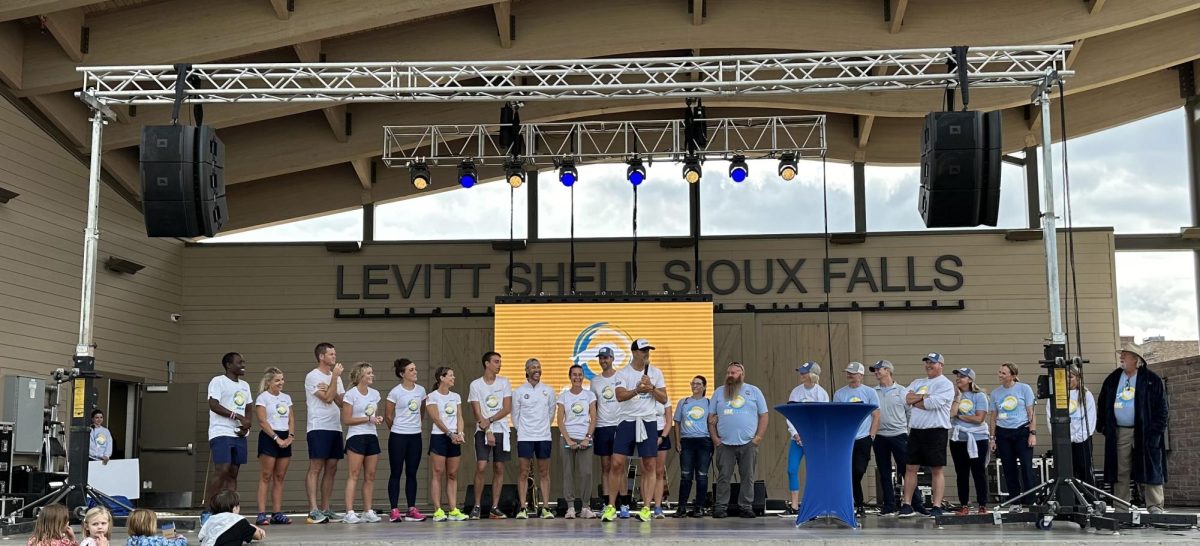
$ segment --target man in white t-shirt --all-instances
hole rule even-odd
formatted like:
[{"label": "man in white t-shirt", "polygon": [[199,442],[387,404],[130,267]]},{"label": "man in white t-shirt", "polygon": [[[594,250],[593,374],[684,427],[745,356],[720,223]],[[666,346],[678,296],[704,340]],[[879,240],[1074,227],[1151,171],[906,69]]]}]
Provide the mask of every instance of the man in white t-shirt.
[{"label": "man in white t-shirt", "polygon": [[[651,507],[661,500],[662,489],[657,482],[657,458],[659,434],[657,428],[655,402],[665,404],[669,400],[662,370],[650,365],[650,352],[655,349],[647,339],[638,339],[631,345],[632,361],[629,366],[617,372],[615,395],[620,405],[620,419],[614,443],[610,484],[622,479],[627,459],[636,451],[640,459],[641,483],[644,506],[634,515],[640,520],[647,523],[652,517]],[[612,521],[616,516],[615,491],[609,491],[608,502],[601,517],[601,521]]]},{"label": "man in white t-shirt", "polygon": [[[537,472],[542,499],[542,506],[539,512],[542,519],[554,519],[553,515],[548,509],[550,488],[549,469],[552,450],[551,429],[556,403],[556,395],[551,387],[540,381],[541,375],[541,365],[537,359],[529,359],[524,367],[527,381],[517,388],[513,394],[512,413],[518,434],[519,484],[526,484],[529,476],[531,460],[536,459]],[[518,486],[518,507],[517,519],[526,519],[526,488]]]},{"label": "man in white t-shirt", "polygon": [[[944,357],[939,353],[934,352],[922,357],[926,377],[915,380],[910,384],[905,397],[906,404],[912,406],[909,422],[908,458],[902,500],[911,499],[917,485],[917,472],[922,465],[930,467],[932,478],[932,503],[931,516],[940,516],[944,490],[944,471],[950,426],[950,409],[955,397],[955,388],[952,382],[943,375]],[[904,504],[899,511],[899,517],[910,517],[916,514],[912,505]]]},{"label": "man in white t-shirt", "polygon": [[223,491],[236,491],[239,469],[247,460],[247,436],[251,423],[247,409],[253,401],[249,384],[240,378],[245,375],[245,362],[242,356],[234,351],[222,356],[223,374],[212,379],[208,387],[209,426],[208,436],[214,470],[207,488],[209,496],[206,500],[211,511],[214,496]]},{"label": "man in white t-shirt", "polygon": [[[476,429],[474,435],[474,444],[477,463],[474,485],[474,507],[470,513],[470,520],[488,516],[492,519],[503,519],[507,517],[498,507],[504,476],[504,465],[511,457],[510,431],[507,419],[512,410],[512,388],[509,380],[498,375],[501,369],[501,354],[489,350],[482,356],[483,376],[473,381],[470,386],[468,400],[476,420]],[[486,514],[482,513],[481,504],[484,480],[489,460],[492,464],[493,472],[491,506]]]},{"label": "man in white t-shirt", "polygon": [[617,427],[620,421],[619,403],[616,398],[615,392],[617,371],[613,366],[615,355],[611,347],[604,346],[598,349],[596,359],[599,363],[602,371],[591,378],[589,388],[595,395],[597,407],[596,424],[594,434],[594,454],[600,457],[602,494],[606,498],[611,494],[621,497],[625,496],[627,480],[622,476],[612,481],[612,456]]},{"label": "man in white t-shirt", "polygon": [[306,439],[308,444],[309,464],[305,484],[310,510],[307,523],[339,522],[343,516],[331,510],[330,503],[338,465],[344,453],[341,419],[341,410],[345,390],[341,375],[344,367],[337,361],[336,348],[330,343],[322,342],[313,349],[318,366],[305,376],[305,393],[307,412],[306,422],[307,426]]}]

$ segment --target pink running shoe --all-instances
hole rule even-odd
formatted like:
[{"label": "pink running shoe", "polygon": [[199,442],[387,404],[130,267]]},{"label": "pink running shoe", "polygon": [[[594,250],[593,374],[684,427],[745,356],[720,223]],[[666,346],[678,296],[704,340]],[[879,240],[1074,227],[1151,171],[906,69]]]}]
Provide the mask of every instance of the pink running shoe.
[{"label": "pink running shoe", "polygon": [[427,518],[415,507],[410,507],[408,511],[404,515],[405,519],[411,521],[423,521]]},{"label": "pink running shoe", "polygon": [[392,508],[390,514],[390,519],[389,517],[390,522],[403,522],[403,517],[401,513],[398,508]]}]

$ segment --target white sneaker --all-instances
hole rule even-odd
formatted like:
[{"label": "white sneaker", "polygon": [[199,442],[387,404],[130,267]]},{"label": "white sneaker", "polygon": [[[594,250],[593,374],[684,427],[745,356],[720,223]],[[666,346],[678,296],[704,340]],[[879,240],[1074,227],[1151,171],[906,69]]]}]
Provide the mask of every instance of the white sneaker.
[{"label": "white sneaker", "polygon": [[590,510],[590,507],[583,507],[579,517],[582,519],[593,519],[596,517],[595,513]]},{"label": "white sneaker", "polygon": [[374,510],[367,510],[363,515],[361,519],[367,523],[376,523],[382,520],[381,519]]},{"label": "white sneaker", "polygon": [[576,513],[574,508],[573,506],[568,508],[565,515],[565,519],[575,519],[576,517]]},{"label": "white sneaker", "polygon": [[362,522],[362,518],[361,518],[352,510],[348,510],[345,514],[343,518],[343,523],[352,524],[356,524]]}]

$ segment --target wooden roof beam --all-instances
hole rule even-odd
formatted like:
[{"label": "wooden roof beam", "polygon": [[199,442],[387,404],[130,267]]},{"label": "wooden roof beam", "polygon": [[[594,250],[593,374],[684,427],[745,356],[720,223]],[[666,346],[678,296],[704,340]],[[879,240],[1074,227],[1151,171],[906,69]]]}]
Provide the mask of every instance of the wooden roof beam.
[{"label": "wooden roof beam", "polygon": [[270,0],[271,6],[276,16],[280,20],[288,20],[291,15],[292,4],[290,0]]},{"label": "wooden roof beam", "polygon": [[1068,54],[1065,63],[1067,69],[1071,69],[1077,59],[1079,54],[1082,49],[1085,39],[1080,39],[1073,41],[1073,48]]},{"label": "wooden roof beam", "polygon": [[[344,144],[348,138],[350,129],[349,116],[346,103],[332,106],[321,108],[336,141]],[[323,62],[321,51],[321,41],[317,40],[292,45],[300,62],[311,63]]]},{"label": "wooden roof beam", "polygon": [[1105,4],[1105,0],[1084,0],[1088,2],[1088,9],[1090,14],[1094,15],[1100,12]]},{"label": "wooden roof beam", "polygon": [[511,48],[514,35],[514,18],[512,14],[512,2],[510,1],[497,2],[492,5],[496,22],[500,46],[506,49]]},{"label": "wooden roof beam", "polygon": [[864,116],[858,116],[857,126],[858,130],[858,148],[862,149],[866,147],[869,141],[872,129],[875,122],[876,115],[866,115]]},{"label": "wooden roof beam", "polygon": [[51,13],[41,16],[41,24],[51,35],[71,60],[77,63],[83,61],[85,44],[83,40],[84,32],[84,12],[82,8],[68,10]]},{"label": "wooden roof beam", "polygon": [[373,158],[354,158],[351,162],[363,190],[371,190],[375,177],[375,166]]},{"label": "wooden roof beam", "polygon": [[0,22],[20,19],[77,8],[92,4],[100,3],[99,0],[6,0],[0,3]]},{"label": "wooden roof beam", "polygon": [[900,31],[905,17],[908,5],[908,0],[889,0],[890,12],[890,21],[889,32],[894,34]]},{"label": "wooden roof beam", "polygon": [[695,27],[701,25],[705,16],[706,4],[706,0],[690,0],[689,10],[692,16],[692,23]]},{"label": "wooden roof beam", "polygon": [[22,83],[24,38],[24,30],[19,22],[11,21],[0,23],[0,80],[11,88],[20,88]]}]

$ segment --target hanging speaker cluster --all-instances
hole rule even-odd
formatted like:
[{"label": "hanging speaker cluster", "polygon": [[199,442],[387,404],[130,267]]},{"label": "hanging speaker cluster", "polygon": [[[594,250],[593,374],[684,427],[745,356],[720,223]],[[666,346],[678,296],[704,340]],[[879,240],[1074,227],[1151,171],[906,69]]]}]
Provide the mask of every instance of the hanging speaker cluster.
[{"label": "hanging speaker cluster", "polygon": [[1001,112],[960,111],[956,112],[934,112],[927,115],[922,136],[921,181],[918,209],[927,227],[973,227],[981,225],[995,226],[997,222],[1000,192],[1001,142]]},{"label": "hanging speaker cluster", "polygon": [[164,125],[143,127],[139,155],[143,206],[147,235],[151,237],[213,237],[228,220],[223,169],[225,162],[224,146],[211,126]]}]

